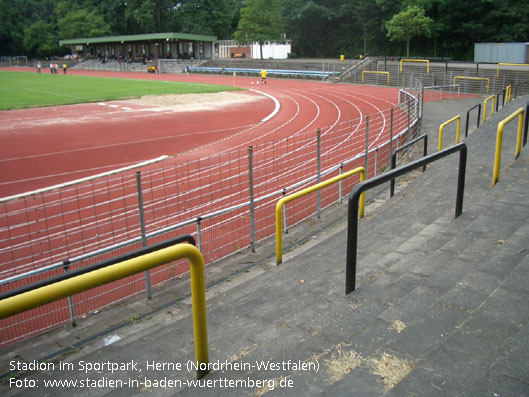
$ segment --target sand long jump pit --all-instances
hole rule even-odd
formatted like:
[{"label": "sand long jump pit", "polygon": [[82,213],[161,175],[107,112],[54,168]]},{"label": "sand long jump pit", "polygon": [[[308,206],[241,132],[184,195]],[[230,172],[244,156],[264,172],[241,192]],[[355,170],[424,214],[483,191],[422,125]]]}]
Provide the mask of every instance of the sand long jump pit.
[{"label": "sand long jump pit", "polygon": [[257,124],[274,110],[274,102],[266,97],[250,91],[232,91],[219,93],[146,96],[134,99],[7,111],[0,112],[0,144],[4,149],[0,155],[0,188],[4,197],[68,181],[165,155],[178,155],[218,141],[239,133]]}]

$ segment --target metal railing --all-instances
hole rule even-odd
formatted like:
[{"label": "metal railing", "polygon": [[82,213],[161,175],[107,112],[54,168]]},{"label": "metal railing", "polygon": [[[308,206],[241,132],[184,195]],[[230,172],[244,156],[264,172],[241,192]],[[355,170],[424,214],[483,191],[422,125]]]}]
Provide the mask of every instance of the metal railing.
[{"label": "metal railing", "polygon": [[521,151],[522,145],[523,136],[524,120],[524,116],[526,113],[527,105],[525,109],[521,107],[499,123],[497,129],[497,133],[495,153],[493,171],[493,177],[492,184],[493,186],[498,182],[499,178],[501,158],[501,154],[503,139],[503,134],[505,126],[512,121],[518,116],[519,119],[517,133],[517,138],[515,150],[515,159],[517,159]]},{"label": "metal railing", "polygon": [[511,63],[503,63],[499,62],[497,66],[497,74],[496,72],[497,77],[499,77],[500,69],[501,66],[515,66],[519,68],[520,67],[528,67],[529,65],[529,64]]},{"label": "metal railing", "polygon": [[[391,170],[395,169],[396,167],[397,156],[400,151],[408,149],[411,146],[422,140],[423,142],[423,157],[427,157],[428,148],[427,150],[428,144],[428,136],[425,134],[416,138],[404,145],[397,149],[392,153],[391,160]],[[393,178],[390,182],[390,197],[394,197],[395,187],[395,179]],[[427,171],[426,170],[426,163],[423,167],[423,172]]]},{"label": "metal railing", "polygon": [[462,213],[463,205],[466,165],[467,153],[467,148],[465,143],[460,143],[444,150],[440,151],[388,172],[379,176],[358,184],[354,187],[349,197],[348,210],[347,244],[345,295],[355,290],[356,286],[357,253],[358,237],[358,226],[359,202],[361,194],[366,191],[423,166],[455,153],[459,151],[459,164],[457,188],[455,217],[457,217]]},{"label": "metal railing", "polygon": [[440,151],[442,150],[443,142],[443,137],[444,127],[454,122],[457,122],[455,144],[459,143],[460,137],[460,133],[461,117],[462,116],[458,115],[452,118],[441,124],[439,129],[438,144],[438,150]]},{"label": "metal railing", "polygon": [[[515,93],[518,89],[524,92],[528,92],[529,86],[529,71],[524,70],[510,71],[496,74],[496,65],[486,64],[469,64],[457,62],[442,62],[430,61],[430,72],[426,74],[425,65],[407,64],[404,68],[404,73],[399,70],[399,59],[388,58],[386,57],[377,59],[370,57],[371,63],[363,69],[367,70],[386,71],[391,73],[391,84],[395,86],[405,86],[404,80],[406,74],[413,79],[421,81],[426,90],[432,89],[426,87],[437,86],[449,87],[453,85],[454,76],[488,78],[490,83],[490,90],[494,91],[511,84]],[[487,82],[483,80],[465,80],[461,82],[461,87],[456,95],[463,96],[474,93],[485,94]],[[349,82],[361,83],[361,70],[354,69],[345,77]],[[450,98],[455,94],[450,87],[443,95]]]},{"label": "metal railing", "polygon": [[430,90],[431,91],[431,95],[430,99],[435,101],[435,92],[438,91],[439,93],[439,99],[443,99],[443,94],[444,92],[448,92],[450,99],[453,92],[457,92],[457,97],[461,97],[461,85],[459,84],[448,84],[446,85],[436,85],[428,86],[424,87],[424,91]]},{"label": "metal railing", "polygon": [[413,59],[401,59],[400,62],[400,72],[403,72],[403,63],[406,62],[422,63],[426,63],[427,70],[426,74],[430,73],[430,62],[429,60]]},{"label": "metal railing", "polygon": [[[366,82],[365,81],[365,74],[386,75],[384,76],[387,76],[387,83],[389,86],[390,82],[390,74],[389,72],[381,71],[373,71],[365,70],[363,71],[362,72],[362,83]],[[378,83],[378,79],[377,77],[377,81]]]},{"label": "metal railing", "polygon": [[[282,264],[282,212],[285,204],[292,201],[316,191],[319,191],[324,188],[356,174],[360,174],[360,180],[361,182],[365,181],[365,167],[359,167],[347,172],[334,177],[298,192],[282,198],[277,202],[275,211],[276,217],[276,265]],[[360,199],[360,217],[364,216],[365,198],[363,195]]]},{"label": "metal railing", "polygon": [[[36,192],[0,202],[0,284],[3,291],[81,268],[108,257],[181,234],[194,234],[199,249],[208,263],[229,255],[246,246],[251,246],[274,233],[275,219],[273,208],[278,198],[305,188],[324,179],[360,166],[366,168],[366,176],[372,177],[388,167],[392,150],[408,142],[420,128],[422,90],[419,83],[405,95],[403,105],[361,119],[351,120],[321,129],[321,139],[316,139],[316,131],[297,133],[287,139],[262,143],[251,148],[231,151],[185,163],[176,163],[170,159],[137,172],[132,170],[46,191]],[[149,278],[135,276],[95,295],[88,292],[73,297],[69,305],[42,308],[34,317],[0,321],[0,346],[31,335],[145,291],[168,280],[176,278],[187,271],[186,265],[177,263],[150,271]],[[306,196],[289,207],[289,224],[293,225],[319,211],[320,201]],[[345,180],[337,186],[326,189],[320,204],[325,207],[341,200],[341,191],[353,187]]]},{"label": "metal railing", "polygon": [[[278,69],[266,69],[268,77],[273,77],[292,76],[305,78],[306,77],[324,79],[338,75],[339,73],[335,71],[331,71],[301,70]],[[215,73],[220,74],[222,73],[251,76],[259,76],[262,69],[248,68],[224,67],[212,67],[196,66],[190,68],[190,71],[196,73]]]},{"label": "metal railing", "polygon": [[453,84],[456,84],[456,82],[458,79],[469,80],[480,81],[484,81],[487,83],[486,86],[486,93],[488,93],[490,89],[490,79],[488,78],[482,77],[478,77],[460,76],[455,76],[453,80]]},{"label": "metal railing", "polygon": [[[492,101],[491,112],[491,117],[494,113],[496,99],[496,95],[492,95],[484,99],[484,105],[483,118],[483,122],[486,122],[487,114],[487,103],[490,101]],[[496,110],[497,111],[498,111],[497,107]]]},{"label": "metal railing", "polygon": [[108,264],[86,273],[72,276],[60,281],[54,281],[43,286],[31,286],[20,292],[0,300],[0,320],[26,311],[76,294],[150,269],[179,259],[188,259],[191,264],[191,288],[193,315],[193,323],[195,346],[195,357],[197,365],[197,378],[201,378],[209,372],[207,369],[209,361],[207,329],[205,279],[204,261],[201,252],[191,244],[177,244],[116,263]]},{"label": "metal railing", "polygon": [[465,133],[465,137],[469,136],[468,135],[469,127],[469,120],[470,112],[475,109],[477,108],[478,109],[477,120],[477,124],[476,128],[479,128],[480,124],[481,112],[481,103],[479,103],[469,109],[466,114]]}]

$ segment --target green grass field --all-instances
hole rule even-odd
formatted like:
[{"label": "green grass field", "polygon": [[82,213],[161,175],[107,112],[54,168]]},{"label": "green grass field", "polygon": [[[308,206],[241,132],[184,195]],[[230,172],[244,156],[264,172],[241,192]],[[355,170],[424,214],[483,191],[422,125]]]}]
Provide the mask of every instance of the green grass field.
[{"label": "green grass field", "polygon": [[197,84],[143,80],[66,75],[60,74],[55,75],[42,73],[0,71],[0,110],[5,110],[81,103],[114,100],[128,98],[136,98],[146,95],[155,95],[201,93],[211,93],[225,91],[238,90],[234,87],[205,84]]}]

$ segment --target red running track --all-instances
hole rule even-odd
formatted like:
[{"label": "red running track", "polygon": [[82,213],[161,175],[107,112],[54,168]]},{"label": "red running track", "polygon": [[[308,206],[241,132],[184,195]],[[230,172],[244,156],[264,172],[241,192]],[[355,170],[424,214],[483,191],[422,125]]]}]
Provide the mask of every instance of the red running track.
[{"label": "red running track", "polygon": [[[333,84],[311,81],[269,79],[266,86],[256,84],[258,78],[238,77],[234,80],[237,86],[250,89],[255,101],[215,109],[187,112],[120,101],[0,112],[0,144],[4,149],[0,154],[0,196],[4,197],[70,181],[166,155],[173,156],[170,163],[177,164],[227,151],[301,135],[322,128],[322,137],[343,122],[352,121],[349,144],[353,144],[352,135],[364,122],[365,115],[371,115],[371,121],[378,120],[378,125],[389,126],[388,111],[398,101],[398,90],[394,88]],[[55,218],[54,222],[67,221],[70,228],[83,229],[81,233],[69,234],[68,244],[60,238],[47,239],[37,248],[26,248],[35,254],[38,249],[49,250],[51,256],[63,259],[77,249],[77,243],[89,242],[107,234],[113,235],[112,231],[107,232],[103,226],[86,230],[82,228],[84,220],[92,221],[91,215],[80,206],[77,219]],[[232,85],[233,76],[177,75],[154,75],[131,73],[72,71],[77,74],[126,78],[137,78]],[[29,316],[25,313],[10,320],[0,343],[39,329],[39,322],[49,326],[63,321]],[[104,299],[95,293],[75,297],[77,310],[84,313],[101,307],[94,301]],[[189,217],[218,208],[189,194],[188,201],[179,205],[190,205]],[[28,222],[35,239],[39,239],[40,211],[32,211],[29,219],[22,219],[20,223]],[[219,239],[226,235],[235,236],[243,233],[229,225],[218,228]],[[128,294],[128,290],[114,288],[106,299],[115,302]],[[279,185],[280,180],[288,177],[288,172],[281,169],[277,175],[267,176],[267,183]],[[187,191],[198,193],[203,182],[199,179],[187,181]],[[211,256],[221,256],[227,254],[215,245],[220,243],[213,240],[208,247],[209,251],[218,250]],[[341,142],[324,145],[323,150],[336,155]],[[53,305],[60,314],[49,315],[59,317],[67,315],[58,303]],[[43,251],[41,260],[48,265],[48,251]],[[126,283],[142,284],[141,275]],[[370,144],[375,144],[380,137],[374,134],[370,138]],[[120,230],[126,221],[118,219],[116,229]],[[300,162],[309,161],[302,154],[295,159]],[[243,224],[248,217],[238,216]],[[221,249],[231,250],[232,246],[227,245]],[[21,250],[19,256],[30,255]],[[243,210],[234,215],[245,215]],[[212,178],[221,179],[220,173]],[[238,244],[242,239],[232,239]],[[380,134],[388,129],[380,128]],[[248,229],[247,224],[238,227]],[[263,235],[267,227],[261,227]]]},{"label": "red running track", "polygon": [[[334,84],[311,81],[268,79],[268,85],[257,85],[258,78],[237,76],[235,86],[252,90],[247,95],[257,96],[257,100],[217,109],[184,112],[148,106],[132,105],[119,101],[0,112],[0,144],[3,149],[0,153],[0,196],[4,197],[46,187],[134,164],[164,155],[175,156],[172,161],[177,162],[200,158],[234,148],[244,148],[250,145],[294,136],[303,132],[332,126],[344,121],[358,119],[360,123],[364,114],[376,114],[393,106],[398,100],[396,88]],[[125,78],[233,85],[233,76],[203,75],[180,75],[70,70],[70,74]],[[274,97],[279,104],[279,111],[266,121],[261,121],[273,113],[276,106]]]}]

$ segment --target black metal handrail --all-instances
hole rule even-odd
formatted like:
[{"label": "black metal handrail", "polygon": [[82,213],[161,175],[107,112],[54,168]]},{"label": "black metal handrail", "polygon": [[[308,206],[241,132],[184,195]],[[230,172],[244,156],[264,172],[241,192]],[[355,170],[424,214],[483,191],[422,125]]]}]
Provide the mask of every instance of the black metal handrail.
[{"label": "black metal handrail", "polygon": [[[396,161],[398,152],[399,152],[407,148],[421,140],[424,140],[423,157],[426,157],[427,155],[428,136],[425,133],[397,149],[392,153],[391,158],[391,166],[390,164],[391,170],[396,169]],[[395,188],[395,178],[392,178],[390,185],[390,197],[393,197]],[[423,172],[426,171],[426,164],[423,167]]]},{"label": "black metal handrail", "polygon": [[[194,237],[190,235],[183,235],[157,243],[108,259],[77,269],[54,276],[20,287],[4,292],[0,293],[0,300],[1,300],[27,292],[45,286],[64,280],[90,272],[143,255],[178,244],[186,242],[195,246],[196,244]],[[64,261],[64,267],[66,268],[70,265],[68,261]]]},{"label": "black metal handrail", "polygon": [[469,136],[468,135],[469,123],[469,116],[471,111],[477,108],[478,108],[477,125],[476,129],[477,127],[478,129],[480,125],[481,109],[481,103],[478,103],[478,104],[469,109],[466,114],[466,120],[465,133],[465,137]]},{"label": "black metal handrail", "polygon": [[455,216],[456,218],[462,213],[467,155],[467,147],[465,143],[461,143],[430,155],[361,183],[355,185],[349,197],[348,210],[347,256],[346,261],[346,282],[345,291],[346,295],[355,290],[357,255],[358,213],[358,206],[360,197],[363,192],[411,171],[418,168],[459,151],[459,165],[457,189]]}]

